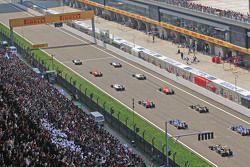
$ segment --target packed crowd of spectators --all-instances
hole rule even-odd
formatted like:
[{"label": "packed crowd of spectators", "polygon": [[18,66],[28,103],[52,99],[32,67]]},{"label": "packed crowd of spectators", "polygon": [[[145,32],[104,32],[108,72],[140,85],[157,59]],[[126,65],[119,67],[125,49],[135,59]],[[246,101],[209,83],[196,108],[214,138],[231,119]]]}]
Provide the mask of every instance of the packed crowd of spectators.
[{"label": "packed crowd of spectators", "polygon": [[0,166],[4,167],[15,166],[48,166],[54,167],[73,166],[90,167],[94,166],[107,167],[122,167],[129,166],[138,167],[145,166],[142,158],[136,154],[126,145],[121,143],[107,131],[97,126],[93,120],[86,114],[76,107],[72,102],[64,96],[55,88],[40,76],[34,72],[16,56],[8,56],[5,54],[0,54]]},{"label": "packed crowd of spectators", "polygon": [[206,6],[193,2],[191,1],[193,0],[164,0],[166,3],[182,7],[198,11],[206,13],[211,14],[236,20],[245,22],[250,23],[250,15],[249,13],[247,14],[246,15],[239,12],[234,11],[230,10],[217,9],[217,8]]}]

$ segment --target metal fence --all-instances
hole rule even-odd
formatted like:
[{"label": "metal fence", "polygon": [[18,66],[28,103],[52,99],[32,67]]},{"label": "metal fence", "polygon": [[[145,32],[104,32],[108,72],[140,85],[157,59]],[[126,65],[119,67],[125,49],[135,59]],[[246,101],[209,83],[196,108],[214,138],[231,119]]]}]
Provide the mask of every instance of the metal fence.
[{"label": "metal fence", "polygon": [[[161,165],[165,164],[166,157],[164,153],[166,145],[162,143],[162,150],[158,150],[155,146],[155,143],[160,142],[154,137],[145,130],[142,132],[142,136],[137,133],[136,126],[132,129],[128,126],[128,122],[133,120],[126,119],[125,123],[120,120],[119,114],[115,114],[120,112],[114,108],[106,107],[106,102],[102,103],[99,102],[99,97],[94,99],[95,94],[86,88],[84,88],[84,85],[79,88],[76,87],[77,83],[69,76],[67,74],[63,75],[60,71],[58,76],[57,74],[57,82],[64,87],[70,92],[75,95],[78,95],[80,101],[87,105],[87,106],[93,110],[97,110],[101,112],[104,116],[107,123],[117,130],[125,137],[130,141],[131,141],[133,145],[143,151],[147,156],[151,157],[155,164]],[[32,53],[30,48],[27,48],[21,41],[15,40],[15,45],[19,53],[27,62],[29,64],[40,69],[42,71],[46,71],[50,69],[50,66],[46,65],[45,62]],[[7,33],[0,30],[1,39],[11,42]],[[180,167],[174,161],[170,159],[169,161],[171,167]],[[152,139],[150,142],[146,141],[145,138],[146,135],[150,135]]]}]

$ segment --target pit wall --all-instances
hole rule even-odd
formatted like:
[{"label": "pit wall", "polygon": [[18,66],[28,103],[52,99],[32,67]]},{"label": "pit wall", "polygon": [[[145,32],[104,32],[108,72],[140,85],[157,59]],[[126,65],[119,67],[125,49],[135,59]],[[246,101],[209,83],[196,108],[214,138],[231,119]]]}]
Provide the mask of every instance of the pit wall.
[{"label": "pit wall", "polygon": [[[101,40],[97,40],[97,45],[101,46],[109,50],[114,52],[127,59],[135,62],[143,66],[164,76],[178,83],[187,87],[192,90],[193,90],[226,106],[240,113],[249,117],[250,117],[250,110],[247,108],[232,100],[231,101],[229,97],[235,97],[235,99],[240,98],[240,95],[235,94],[231,93],[224,88],[224,92],[224,94],[219,95],[220,91],[214,92],[197,85],[193,83],[193,79],[195,75],[181,71],[182,70],[177,68],[171,65],[166,65],[165,68],[154,62],[150,62],[136,55],[132,55],[132,51],[130,49],[126,50],[122,50],[121,47],[116,44],[112,45],[112,36],[111,39],[111,44],[107,43],[107,39],[106,42],[105,42]],[[91,31],[88,31],[84,30],[81,26],[81,31],[87,33],[85,34],[81,34],[81,36],[88,40],[93,42],[93,38],[91,35]],[[76,23],[68,23],[69,26],[76,28],[77,26],[78,25],[73,25]],[[217,89],[218,90],[223,89],[223,88],[218,85],[214,84],[214,85]],[[77,30],[70,29],[70,31],[74,33],[79,33],[75,31]],[[98,38],[100,35],[95,36]],[[172,68],[172,70],[168,69]]]},{"label": "pit wall", "polygon": [[[101,46],[107,49],[116,53],[125,58],[133,61],[170,79],[193,90],[226,106],[246,116],[250,117],[250,109],[242,105],[241,104],[241,98],[244,96],[232,90],[226,88],[216,83],[211,82],[207,83],[205,87],[198,86],[197,84],[194,84],[194,78],[199,76],[193,73],[182,69],[172,64],[167,63],[160,60],[156,57],[151,55],[144,52],[135,52],[134,49],[136,47],[141,47],[128,42],[130,41],[119,43],[116,42],[117,39],[126,41],[118,37],[114,37],[106,31],[101,30],[96,28],[97,45]],[[92,35],[92,27],[80,21],[74,21],[66,24],[73,28],[65,27],[64,28],[75,34],[79,34],[79,30],[84,33],[80,33],[81,36],[90,41],[94,42]],[[45,9],[41,9],[41,8],[37,6],[32,9],[44,15],[45,14],[55,13],[55,11]],[[21,5],[17,4],[17,6],[31,13],[30,9]],[[216,88],[215,92],[210,90],[210,85]]]}]

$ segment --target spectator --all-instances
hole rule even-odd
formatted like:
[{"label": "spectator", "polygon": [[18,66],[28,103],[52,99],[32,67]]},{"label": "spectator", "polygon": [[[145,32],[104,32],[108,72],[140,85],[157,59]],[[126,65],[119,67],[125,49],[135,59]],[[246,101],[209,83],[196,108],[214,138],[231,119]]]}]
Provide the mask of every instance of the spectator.
[{"label": "spectator", "polygon": [[177,51],[177,54],[180,54],[181,52],[179,48]]},{"label": "spectator", "polygon": [[182,61],[184,58],[184,54],[185,53],[181,52],[181,57]]},{"label": "spectator", "polygon": [[227,18],[236,20],[238,21],[250,23],[250,14],[248,13],[245,15],[239,12],[234,11],[230,10],[224,10],[211,7],[191,2],[191,0],[167,0],[163,2],[165,2],[169,4],[181,7],[186,8],[197,11],[204,13],[215,15]]},{"label": "spectator", "polygon": [[15,55],[7,60],[2,53],[0,56],[0,132],[0,166],[6,167],[9,166],[18,166],[22,167],[27,166],[76,166],[91,167],[100,166],[104,167],[117,166],[121,167],[128,166],[135,166],[140,167],[145,165],[141,157],[135,154],[125,145],[120,144],[120,142],[107,131],[98,127],[92,119],[86,114],[79,109],[56,89],[40,76],[34,72]]},{"label": "spectator", "polygon": [[190,58],[186,57],[186,64],[189,65],[189,59]]}]

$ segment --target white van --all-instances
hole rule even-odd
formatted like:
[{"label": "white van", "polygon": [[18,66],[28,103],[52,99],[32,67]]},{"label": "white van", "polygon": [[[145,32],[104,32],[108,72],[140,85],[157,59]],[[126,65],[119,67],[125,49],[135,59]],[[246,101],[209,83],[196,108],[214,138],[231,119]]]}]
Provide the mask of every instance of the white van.
[{"label": "white van", "polygon": [[9,51],[12,55],[16,55],[17,53],[17,48],[15,46],[11,46],[9,47]]},{"label": "white van", "polygon": [[90,114],[90,118],[91,118],[99,125],[103,126],[104,124],[104,122],[105,120],[103,115],[97,111],[92,112]]}]

